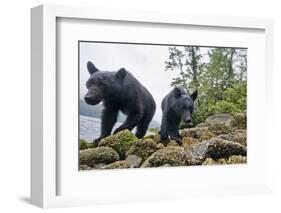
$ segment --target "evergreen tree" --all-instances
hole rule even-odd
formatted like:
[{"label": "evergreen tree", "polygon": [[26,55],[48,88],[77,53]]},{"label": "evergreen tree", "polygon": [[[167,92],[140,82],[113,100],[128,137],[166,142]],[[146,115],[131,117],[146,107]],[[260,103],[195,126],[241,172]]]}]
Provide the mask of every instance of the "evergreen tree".
[{"label": "evergreen tree", "polygon": [[196,110],[193,115],[193,120],[195,124],[202,122],[210,115],[216,113],[227,113],[238,112],[246,110],[246,95],[247,55],[247,49],[231,48],[211,48],[187,46],[185,47],[169,47],[169,60],[165,64],[166,71],[176,71],[179,75],[171,80],[171,86],[183,86],[190,91],[198,90],[199,94],[197,102]]}]

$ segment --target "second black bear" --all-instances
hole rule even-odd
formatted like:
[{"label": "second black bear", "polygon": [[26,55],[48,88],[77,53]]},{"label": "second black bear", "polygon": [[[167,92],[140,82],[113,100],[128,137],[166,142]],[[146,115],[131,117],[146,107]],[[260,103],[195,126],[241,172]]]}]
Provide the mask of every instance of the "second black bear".
[{"label": "second black bear", "polygon": [[93,63],[89,61],[87,64],[87,68],[91,76],[87,81],[86,84],[88,91],[84,98],[85,102],[91,105],[95,105],[103,102],[104,107],[101,118],[101,136],[93,141],[97,143],[100,139],[110,135],[114,125],[116,123],[119,110],[128,116],[127,117],[124,123],[116,129],[115,128],[114,134],[122,130],[127,129],[131,131],[134,127],[137,127],[135,135],[139,138],[141,138],[146,134],[149,124],[154,116],[156,105],[152,96],[146,88],[130,73],[123,68],[120,69],[116,72],[104,71],[100,71],[95,67]]},{"label": "second black bear", "polygon": [[161,104],[162,112],[163,112],[162,117],[160,134],[161,138],[161,141],[165,141],[170,136],[171,140],[176,140],[177,143],[181,145],[182,144],[180,135],[178,129],[179,125],[182,119],[187,127],[191,127],[191,117],[194,107],[194,102],[197,97],[197,91],[190,95],[183,87],[176,87],[166,95]]}]

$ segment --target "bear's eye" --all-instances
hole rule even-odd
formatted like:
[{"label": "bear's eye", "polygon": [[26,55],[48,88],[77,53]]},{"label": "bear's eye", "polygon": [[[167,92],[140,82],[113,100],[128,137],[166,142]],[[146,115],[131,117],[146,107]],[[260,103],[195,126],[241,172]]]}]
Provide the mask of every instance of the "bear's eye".
[{"label": "bear's eye", "polygon": [[184,110],[186,110],[190,112],[193,112],[193,107],[191,106],[184,106]]},{"label": "bear's eye", "polygon": [[101,81],[97,81],[96,84],[97,86],[101,87],[105,87],[105,83]]}]

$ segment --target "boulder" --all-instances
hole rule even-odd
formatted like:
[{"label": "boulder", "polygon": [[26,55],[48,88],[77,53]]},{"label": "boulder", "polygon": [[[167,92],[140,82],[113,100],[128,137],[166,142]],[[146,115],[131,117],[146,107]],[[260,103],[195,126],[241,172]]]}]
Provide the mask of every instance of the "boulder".
[{"label": "boulder", "polygon": [[181,166],[186,165],[187,161],[186,154],[183,147],[175,146],[171,146],[169,147],[165,147],[157,151],[150,156],[150,157],[140,166],[144,168],[147,167],[160,167],[165,165],[176,166]]},{"label": "boulder", "polygon": [[163,146],[162,144],[158,144],[151,139],[142,139],[144,140],[139,140],[132,145],[129,149],[126,154],[127,156],[130,155],[135,155],[141,158],[143,162],[145,160],[156,151],[161,148],[163,148]]},{"label": "boulder", "polygon": [[229,114],[216,114],[207,118],[205,123],[208,127],[208,130],[217,135],[230,133],[231,132],[236,128],[235,124],[236,124],[234,117]]},{"label": "boulder", "polygon": [[109,147],[100,147],[96,148],[87,149],[80,151],[80,157],[79,155],[80,165],[84,165],[93,166],[93,164],[99,163],[103,163],[107,164],[119,160],[119,156],[117,152],[111,148]]},{"label": "boulder", "polygon": [[126,153],[129,149],[138,139],[135,135],[128,130],[124,130],[115,134],[102,139],[99,143],[98,146],[101,147],[106,146],[104,147],[109,147],[113,148],[119,155],[121,160],[122,159],[125,159]]},{"label": "boulder", "polygon": [[208,144],[208,149],[206,155],[206,157],[210,157],[216,160],[217,159],[231,156],[232,155],[239,155],[246,156],[247,154],[247,148],[242,145],[238,143],[221,139],[219,138],[213,138],[204,142],[207,144]]},{"label": "boulder", "polygon": [[213,160],[217,160],[221,158],[228,158],[229,156],[236,155],[246,156],[247,154],[247,148],[240,144],[235,142],[222,139],[218,137],[217,137],[191,145],[190,149],[186,150],[187,154],[191,160],[190,164],[195,165],[199,165],[203,163],[207,158],[212,158]]},{"label": "boulder", "polygon": [[128,155],[126,158],[127,163],[130,165],[130,168],[135,168],[140,167],[141,163],[142,163],[143,159],[135,155]]},{"label": "boulder", "polygon": [[113,163],[106,165],[103,167],[101,168],[104,169],[119,169],[130,168],[130,166],[127,161],[123,160],[124,161],[117,161]]},{"label": "boulder", "polygon": [[204,126],[200,127],[196,127],[187,129],[183,129],[181,132],[181,137],[189,137],[197,139],[200,141],[207,140],[213,137],[215,137],[215,134],[210,131],[209,131],[208,127]]},{"label": "boulder", "polygon": [[239,143],[244,146],[248,145],[247,144],[247,134],[246,130],[240,129],[238,129],[233,132],[227,134],[223,134],[218,136],[219,138],[227,140],[232,141]]}]

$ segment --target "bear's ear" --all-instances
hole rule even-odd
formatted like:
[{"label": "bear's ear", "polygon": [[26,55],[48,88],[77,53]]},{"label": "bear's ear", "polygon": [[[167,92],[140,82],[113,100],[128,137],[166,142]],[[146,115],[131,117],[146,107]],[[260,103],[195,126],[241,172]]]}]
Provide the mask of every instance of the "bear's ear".
[{"label": "bear's ear", "polygon": [[193,100],[194,101],[195,101],[198,95],[198,91],[197,90],[195,91],[190,95]]},{"label": "bear's ear", "polygon": [[115,75],[117,79],[122,80],[124,80],[125,76],[126,78],[127,70],[126,72],[125,68],[120,68],[116,73]]},{"label": "bear's ear", "polygon": [[89,73],[92,74],[98,71],[99,71],[91,61],[88,61],[87,64],[87,68]]},{"label": "bear's ear", "polygon": [[175,97],[180,97],[181,96],[181,92],[180,88],[176,87],[175,87],[173,92],[174,92]]}]

